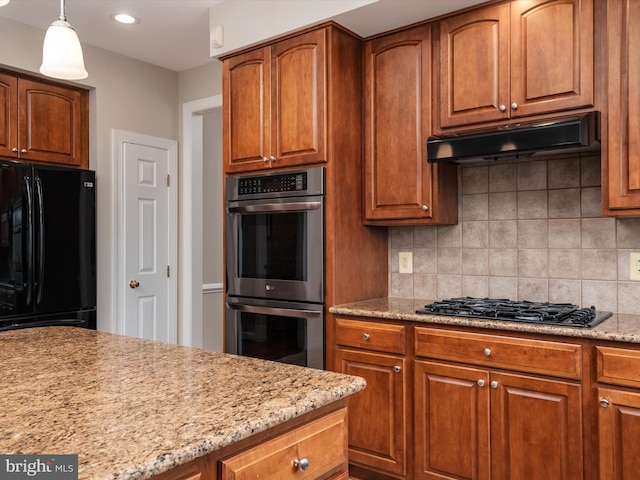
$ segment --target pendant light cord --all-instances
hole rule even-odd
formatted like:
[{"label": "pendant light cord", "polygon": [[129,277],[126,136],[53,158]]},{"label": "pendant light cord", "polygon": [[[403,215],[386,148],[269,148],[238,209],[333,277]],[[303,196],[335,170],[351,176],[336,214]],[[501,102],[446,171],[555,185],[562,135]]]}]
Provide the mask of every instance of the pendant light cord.
[{"label": "pendant light cord", "polygon": [[60,0],[60,13],[59,20],[64,21],[66,21],[65,8],[65,4],[64,0]]}]

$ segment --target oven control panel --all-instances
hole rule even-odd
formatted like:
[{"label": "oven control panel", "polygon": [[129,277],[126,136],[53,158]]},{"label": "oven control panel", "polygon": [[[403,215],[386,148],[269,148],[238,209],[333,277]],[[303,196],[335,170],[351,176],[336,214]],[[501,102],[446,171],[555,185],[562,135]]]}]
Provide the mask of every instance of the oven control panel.
[{"label": "oven control panel", "polygon": [[266,193],[295,192],[304,191],[307,189],[307,172],[297,172],[293,173],[272,175],[266,175],[251,177],[244,177],[237,180],[238,195],[252,195]]}]

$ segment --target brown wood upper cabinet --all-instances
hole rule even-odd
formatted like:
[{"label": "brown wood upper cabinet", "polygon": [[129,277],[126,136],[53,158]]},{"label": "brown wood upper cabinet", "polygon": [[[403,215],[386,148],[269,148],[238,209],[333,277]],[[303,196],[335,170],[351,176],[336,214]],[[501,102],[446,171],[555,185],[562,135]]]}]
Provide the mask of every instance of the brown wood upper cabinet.
[{"label": "brown wood upper cabinet", "polygon": [[427,223],[434,224],[448,224],[457,222],[457,192],[456,169],[451,165],[433,165],[426,162],[426,139],[430,133],[431,89],[431,27],[427,25],[385,36],[366,42],[364,47],[365,147],[364,151],[365,185],[365,223],[386,225]]},{"label": "brown wood upper cabinet", "polygon": [[42,82],[34,79],[24,78],[0,71],[0,104],[2,108],[0,115],[0,156],[17,158],[28,161],[34,161],[88,168],[88,92],[82,89]]},{"label": "brown wood upper cabinet", "polygon": [[594,106],[593,62],[594,54],[593,34],[594,30],[593,0],[529,0],[508,2],[489,6],[440,21],[436,64],[439,104],[435,104],[436,131],[454,128]]},{"label": "brown wood upper cabinet", "polygon": [[290,38],[262,48],[237,55],[224,60],[223,69],[223,127],[225,171],[229,173],[299,165],[326,161],[326,55],[327,29],[319,29]]},{"label": "brown wood upper cabinet", "polygon": [[605,130],[603,125],[603,134],[605,138],[602,151],[602,195],[603,213],[615,216],[640,215],[640,52],[637,47],[640,43],[640,25],[637,20],[640,16],[640,2],[632,0],[607,1],[607,40],[608,118]]}]

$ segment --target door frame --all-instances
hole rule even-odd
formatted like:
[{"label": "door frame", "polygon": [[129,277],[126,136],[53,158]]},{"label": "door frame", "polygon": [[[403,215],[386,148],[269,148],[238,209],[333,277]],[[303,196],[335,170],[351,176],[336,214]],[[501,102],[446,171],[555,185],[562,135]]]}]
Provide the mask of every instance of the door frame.
[{"label": "door frame", "polygon": [[[168,171],[172,182],[178,182],[178,153],[177,141],[114,129],[112,129],[112,145],[114,157],[114,220],[113,243],[115,250],[113,257],[113,268],[114,274],[112,286],[115,298],[115,311],[117,318],[115,323],[116,333],[124,333],[125,305],[122,282],[127,280],[124,277],[124,255],[118,255],[126,246],[124,240],[123,224],[125,216],[124,193],[124,143],[131,143],[166,150],[169,155]],[[170,234],[168,240],[168,264],[174,273],[170,275],[168,289],[167,336],[169,343],[176,343],[178,339],[177,292],[178,266],[178,199],[176,183],[173,183],[174,188],[168,188],[168,221]]]},{"label": "door frame", "polygon": [[[202,112],[222,108],[222,94],[183,103],[182,118],[182,173],[180,181],[180,242],[181,246],[180,267],[180,293],[181,303],[180,308],[179,343],[183,345],[202,348],[203,344],[203,271],[202,263],[203,255],[203,210],[202,206],[203,194],[202,176],[203,172],[203,151],[202,147],[203,129]],[[213,287],[222,290],[222,285],[213,285]]]}]

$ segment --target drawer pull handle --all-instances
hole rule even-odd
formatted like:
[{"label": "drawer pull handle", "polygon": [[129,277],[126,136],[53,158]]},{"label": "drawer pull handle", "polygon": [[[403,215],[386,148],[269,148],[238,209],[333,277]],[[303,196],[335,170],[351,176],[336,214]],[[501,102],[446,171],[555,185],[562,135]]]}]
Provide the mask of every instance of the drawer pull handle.
[{"label": "drawer pull handle", "polygon": [[491,388],[496,389],[498,386],[498,382],[496,381],[491,381],[490,384]]},{"label": "drawer pull handle", "polygon": [[602,398],[599,400],[600,406],[604,407],[608,407],[609,405],[609,400],[606,399],[606,398]]},{"label": "drawer pull handle", "polygon": [[486,356],[490,356],[491,354],[491,350],[490,348],[486,348],[484,349],[484,353]]},{"label": "drawer pull handle", "polygon": [[393,368],[394,372],[399,373],[401,371],[401,367],[399,366],[394,366]]},{"label": "drawer pull handle", "polygon": [[363,335],[363,339],[365,340],[369,340],[370,336],[368,333],[364,333]]},{"label": "drawer pull handle", "polygon": [[295,458],[293,461],[293,466],[301,471],[303,471],[307,470],[310,464],[308,458],[304,457],[301,459]]},{"label": "drawer pull handle", "polygon": [[477,385],[480,387],[484,387],[485,385],[485,380],[481,379],[477,380]]}]

